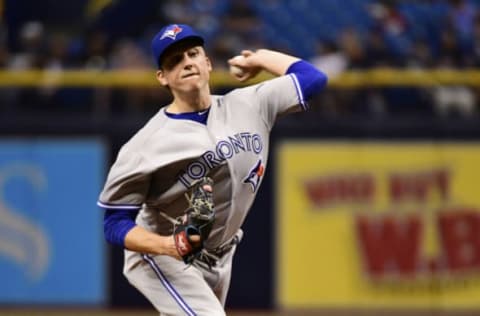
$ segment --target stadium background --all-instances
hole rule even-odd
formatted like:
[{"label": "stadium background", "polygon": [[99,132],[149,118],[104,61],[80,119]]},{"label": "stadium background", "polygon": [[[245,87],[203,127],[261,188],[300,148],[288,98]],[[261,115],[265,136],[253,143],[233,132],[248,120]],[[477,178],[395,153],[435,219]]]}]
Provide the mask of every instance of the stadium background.
[{"label": "stadium background", "polygon": [[254,314],[269,313],[328,315],[406,314],[433,315],[474,314],[480,312],[480,222],[478,214],[480,202],[477,191],[480,128],[478,112],[480,77],[480,1],[413,1],[325,0],[269,1],[201,0],[167,1],[87,0],[55,1],[0,0],[0,272],[0,314],[28,315],[118,313],[152,313],[149,305],[121,276],[123,252],[104,243],[102,235],[102,213],[94,204],[109,165],[122,144],[170,97],[154,80],[148,42],[161,25],[171,22],[192,24],[207,36],[207,48],[216,69],[211,78],[215,93],[223,93],[239,85],[226,74],[226,60],[244,48],[269,47],[298,55],[326,71],[331,78],[328,89],[311,103],[312,111],[282,119],[273,131],[270,164],[261,192],[244,226],[246,234],[235,258],[233,279],[227,305],[229,312]]}]

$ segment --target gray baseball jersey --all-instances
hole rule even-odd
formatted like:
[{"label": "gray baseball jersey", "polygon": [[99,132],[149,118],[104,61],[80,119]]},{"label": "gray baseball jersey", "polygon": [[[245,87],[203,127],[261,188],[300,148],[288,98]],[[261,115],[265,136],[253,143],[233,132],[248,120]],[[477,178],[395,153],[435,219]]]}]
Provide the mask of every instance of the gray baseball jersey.
[{"label": "gray baseball jersey", "polygon": [[[124,208],[142,206],[136,220],[137,224],[162,235],[171,235],[173,227],[158,211],[163,211],[173,218],[181,215],[188,205],[184,195],[194,181],[208,175],[214,182],[213,192],[216,214],[216,220],[209,238],[205,244],[206,250],[215,249],[227,243],[241,231],[241,227],[258,191],[266,168],[269,146],[269,134],[278,117],[288,112],[301,110],[305,105],[295,74],[290,74],[250,86],[234,90],[223,96],[213,95],[206,124],[186,119],[173,119],[166,115],[164,107],[128,142],[122,147],[114,164],[111,169],[99,202]],[[182,301],[197,312],[208,299],[181,292],[195,285],[181,283],[181,274],[191,273],[182,262],[165,256],[150,256],[126,251],[125,273],[130,282],[146,295],[158,309],[172,314]],[[150,273],[149,277],[135,269],[140,261],[168,270],[170,265],[183,265],[182,273],[170,274],[176,280],[176,292],[183,300],[173,300],[171,306],[157,292],[162,290],[158,287],[156,294],[148,293],[153,288],[151,282],[158,282],[159,273]],[[209,285],[220,302],[224,303],[230,277],[231,254],[223,267],[217,264],[217,268],[229,271],[222,278]],[[207,271],[201,271],[208,283]],[[166,289],[165,295],[176,296]],[[205,313],[214,316],[213,309]],[[199,111],[196,115],[206,115]]]}]

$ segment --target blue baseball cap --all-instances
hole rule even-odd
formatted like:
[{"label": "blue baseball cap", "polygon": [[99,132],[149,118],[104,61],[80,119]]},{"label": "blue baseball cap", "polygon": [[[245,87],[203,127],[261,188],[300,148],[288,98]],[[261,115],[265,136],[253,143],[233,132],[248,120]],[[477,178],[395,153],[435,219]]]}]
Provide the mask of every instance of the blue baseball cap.
[{"label": "blue baseball cap", "polygon": [[157,64],[158,68],[161,68],[161,60],[162,56],[168,48],[177,43],[186,40],[190,40],[197,41],[199,46],[204,44],[204,38],[189,26],[184,24],[171,24],[162,28],[154,37],[152,41],[152,49],[153,55]]}]

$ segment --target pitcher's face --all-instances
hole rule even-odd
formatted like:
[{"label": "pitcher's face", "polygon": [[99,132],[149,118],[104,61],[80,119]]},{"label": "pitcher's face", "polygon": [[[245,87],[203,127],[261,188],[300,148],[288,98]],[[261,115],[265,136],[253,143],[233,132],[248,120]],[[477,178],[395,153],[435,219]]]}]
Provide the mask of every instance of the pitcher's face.
[{"label": "pitcher's face", "polygon": [[212,69],[211,63],[205,52],[204,47],[187,42],[180,44],[164,54],[162,58],[162,65],[161,69],[157,71],[157,79],[162,85],[167,86],[174,92],[176,91],[185,92],[201,89],[208,85],[209,80]]}]

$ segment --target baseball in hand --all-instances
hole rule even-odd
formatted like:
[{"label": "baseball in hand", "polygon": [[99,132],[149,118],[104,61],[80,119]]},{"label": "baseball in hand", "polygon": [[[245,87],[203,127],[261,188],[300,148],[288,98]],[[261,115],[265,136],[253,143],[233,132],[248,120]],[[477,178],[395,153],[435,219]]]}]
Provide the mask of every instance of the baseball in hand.
[{"label": "baseball in hand", "polygon": [[[230,65],[229,69],[230,73],[236,77],[241,77],[245,75],[245,69],[241,68],[243,67],[232,65]],[[234,56],[233,60],[242,59],[243,59],[246,57],[239,55],[235,57]]]}]

